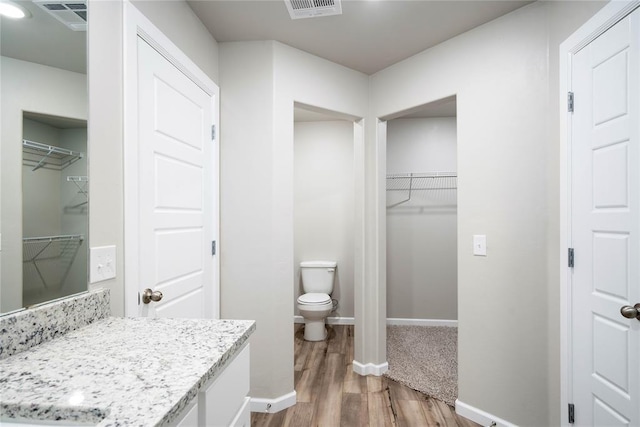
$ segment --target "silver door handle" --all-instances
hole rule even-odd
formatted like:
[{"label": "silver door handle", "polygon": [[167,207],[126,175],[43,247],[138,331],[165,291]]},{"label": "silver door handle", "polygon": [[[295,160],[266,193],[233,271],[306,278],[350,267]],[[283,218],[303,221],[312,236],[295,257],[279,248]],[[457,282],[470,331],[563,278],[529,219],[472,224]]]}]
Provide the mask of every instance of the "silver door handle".
[{"label": "silver door handle", "polygon": [[640,321],[640,303],[638,303],[634,305],[636,306],[625,306],[621,307],[620,311],[623,317],[628,318],[630,319],[635,318]]},{"label": "silver door handle", "polygon": [[147,288],[142,292],[142,301],[144,304],[148,304],[152,301],[156,302],[160,301],[163,297],[163,296],[162,292],[158,291],[152,291],[151,289]]}]

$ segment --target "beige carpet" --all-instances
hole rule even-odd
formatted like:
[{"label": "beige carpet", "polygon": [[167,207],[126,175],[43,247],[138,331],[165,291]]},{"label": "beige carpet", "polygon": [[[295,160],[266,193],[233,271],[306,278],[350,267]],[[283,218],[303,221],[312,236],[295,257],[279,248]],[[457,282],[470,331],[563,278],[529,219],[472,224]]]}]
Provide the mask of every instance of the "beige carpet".
[{"label": "beige carpet", "polygon": [[449,405],[454,407],[457,394],[457,327],[403,326],[391,326],[387,327],[387,354],[389,369],[385,375],[390,378],[418,391],[442,401]]}]

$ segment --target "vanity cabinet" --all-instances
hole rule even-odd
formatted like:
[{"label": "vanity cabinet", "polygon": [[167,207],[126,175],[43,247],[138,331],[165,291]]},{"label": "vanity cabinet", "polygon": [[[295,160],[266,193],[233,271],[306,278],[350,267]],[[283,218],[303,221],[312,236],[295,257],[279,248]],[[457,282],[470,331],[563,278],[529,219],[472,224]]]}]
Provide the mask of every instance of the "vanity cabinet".
[{"label": "vanity cabinet", "polygon": [[195,400],[184,410],[183,415],[180,416],[174,425],[177,427],[198,427],[198,404],[197,399],[193,399]]},{"label": "vanity cabinet", "polygon": [[195,400],[183,411],[183,415],[174,425],[178,427],[194,427],[198,426],[211,427],[250,427],[250,400],[248,396],[250,384],[250,349],[248,343],[220,374],[203,387]]}]

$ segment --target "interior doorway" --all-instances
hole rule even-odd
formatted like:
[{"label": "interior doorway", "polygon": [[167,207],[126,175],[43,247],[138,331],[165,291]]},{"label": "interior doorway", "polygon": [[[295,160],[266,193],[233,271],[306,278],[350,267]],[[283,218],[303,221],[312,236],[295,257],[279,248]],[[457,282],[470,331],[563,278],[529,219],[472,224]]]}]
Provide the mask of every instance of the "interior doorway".
[{"label": "interior doorway", "polygon": [[[386,252],[388,376],[453,405],[457,396],[457,314],[458,300],[457,271],[457,125],[456,97],[449,97],[395,115],[386,121]],[[403,343],[411,343],[405,349]]]},{"label": "interior doorway", "polygon": [[300,263],[311,261],[329,261],[337,263],[332,296],[334,306],[326,321],[327,324],[354,324],[356,211],[355,182],[356,159],[355,146],[358,130],[354,119],[332,111],[295,103],[294,108],[294,303],[294,323],[305,323],[297,307],[297,299],[304,291],[301,280]]}]

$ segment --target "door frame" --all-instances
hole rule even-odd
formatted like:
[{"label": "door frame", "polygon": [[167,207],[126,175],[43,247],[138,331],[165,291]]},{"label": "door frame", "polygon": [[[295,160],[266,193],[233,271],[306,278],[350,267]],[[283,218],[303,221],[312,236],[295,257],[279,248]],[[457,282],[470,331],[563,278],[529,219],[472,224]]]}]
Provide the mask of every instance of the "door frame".
[{"label": "door frame", "polygon": [[568,250],[571,240],[571,220],[572,216],[571,207],[571,139],[572,131],[570,118],[572,114],[567,111],[567,100],[568,94],[572,89],[572,60],[574,55],[640,6],[640,0],[631,1],[612,1],[605,6],[560,45],[559,71],[560,141],[560,267],[559,275],[560,293],[560,387],[561,418],[558,424],[564,427],[570,426],[568,419],[568,404],[573,402],[572,379],[572,362],[573,356],[571,350],[572,334],[572,317],[571,302],[573,296],[571,290],[571,270],[568,266]]},{"label": "door frame", "polygon": [[216,128],[214,142],[216,146],[213,151],[213,178],[218,184],[213,187],[213,211],[218,213],[217,218],[212,224],[213,234],[217,244],[216,254],[213,258],[213,296],[216,302],[213,311],[213,318],[220,318],[220,278],[219,199],[219,89],[217,85],[165,35],[128,0],[125,0],[123,6],[123,64],[124,108],[123,115],[124,133],[123,137],[124,229],[124,300],[125,316],[138,317],[139,267],[138,245],[139,225],[138,192],[139,188],[138,175],[138,104],[137,97],[138,89],[137,42],[139,37],[150,45],[212,98],[212,121]]}]

